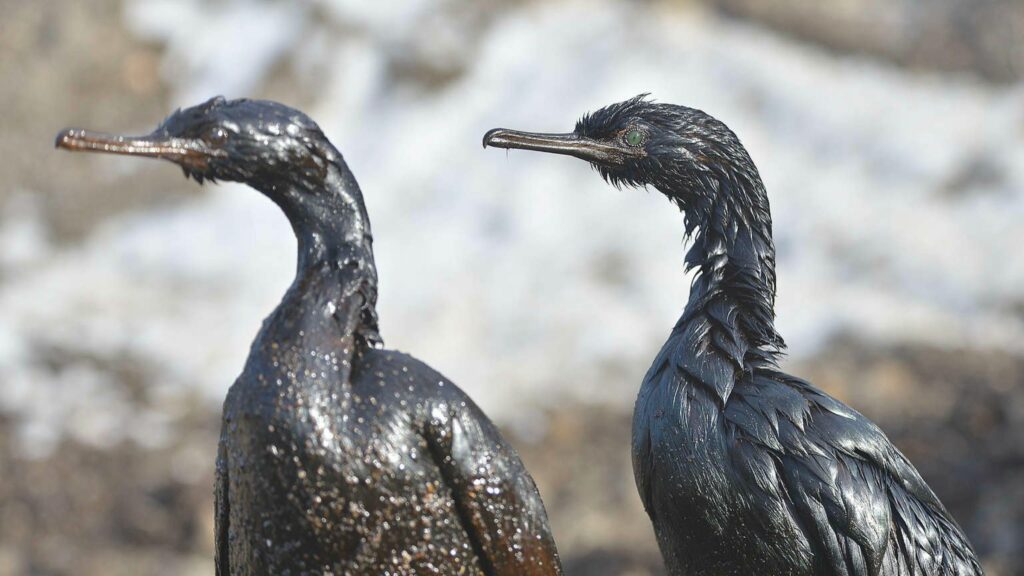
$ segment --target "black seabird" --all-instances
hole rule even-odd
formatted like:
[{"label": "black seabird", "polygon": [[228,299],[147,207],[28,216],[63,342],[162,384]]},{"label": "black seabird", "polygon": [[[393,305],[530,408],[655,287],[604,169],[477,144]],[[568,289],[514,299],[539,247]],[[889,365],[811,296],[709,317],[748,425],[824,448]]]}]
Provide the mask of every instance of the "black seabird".
[{"label": "black seabird", "polygon": [[298,240],[298,265],[294,282],[257,335],[242,374],[229,391],[225,404],[217,468],[216,503],[216,563],[218,575],[294,574],[377,575],[388,574],[561,574],[560,564],[539,493],[518,456],[478,407],[448,379],[409,355],[382,349],[375,306],[377,283],[369,221],[359,187],[339,152],[306,114],[271,101],[217,99],[174,113],[147,137],[125,137],[78,130],[64,130],[55,141],[59,148],[162,158],[174,162],[195,180],[228,180],[246,183],[272,199],[288,216]]},{"label": "black seabird", "polygon": [[635,481],[652,522],[670,575],[894,575],[965,576],[982,574],[976,556],[960,528],[912,465],[871,421],[808,383],[778,370],[777,361],[786,345],[774,327],[775,263],[768,198],[756,167],[735,134],[721,122],[696,109],[652,102],[640,96],[584,116],[571,134],[540,134],[498,129],[486,133],[483,146],[525,149],[573,156],[590,162],[610,184],[655,187],[684,212],[686,234],[694,239],[685,264],[696,272],[687,306],[643,381],[634,411],[632,449]]}]

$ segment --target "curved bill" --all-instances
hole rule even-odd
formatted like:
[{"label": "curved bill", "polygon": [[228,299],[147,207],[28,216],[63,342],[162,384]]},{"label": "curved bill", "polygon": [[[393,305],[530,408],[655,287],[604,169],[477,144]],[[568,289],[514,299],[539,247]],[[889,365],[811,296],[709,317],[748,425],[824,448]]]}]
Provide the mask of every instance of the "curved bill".
[{"label": "curved bill", "polygon": [[154,134],[136,137],[116,135],[79,129],[65,129],[56,136],[55,147],[73,151],[83,151],[158,158],[170,160],[180,164],[195,168],[204,168],[212,153],[199,146],[192,140]]},{"label": "curved bill", "polygon": [[632,151],[616,145],[571,133],[552,134],[524,132],[499,128],[488,131],[483,138],[483,146],[510,149],[522,149],[567,155],[593,162],[617,164],[623,163]]}]

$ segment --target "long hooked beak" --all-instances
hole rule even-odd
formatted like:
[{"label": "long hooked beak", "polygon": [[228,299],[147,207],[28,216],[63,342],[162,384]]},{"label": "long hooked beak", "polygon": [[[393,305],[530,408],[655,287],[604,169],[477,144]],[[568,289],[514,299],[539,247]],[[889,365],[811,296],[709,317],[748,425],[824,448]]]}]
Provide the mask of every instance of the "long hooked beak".
[{"label": "long hooked beak", "polygon": [[138,137],[116,135],[80,129],[66,129],[57,134],[55,147],[73,151],[82,151],[157,158],[170,160],[182,166],[198,170],[204,170],[210,158],[222,154],[222,151],[209,149],[198,140],[167,136],[157,133]]},{"label": "long hooked beak", "polygon": [[572,133],[553,134],[524,132],[499,128],[490,130],[484,135],[483,144],[485,148],[489,146],[498,148],[531,150],[571,156],[592,162],[607,164],[623,164],[628,157],[637,155],[636,150]]}]

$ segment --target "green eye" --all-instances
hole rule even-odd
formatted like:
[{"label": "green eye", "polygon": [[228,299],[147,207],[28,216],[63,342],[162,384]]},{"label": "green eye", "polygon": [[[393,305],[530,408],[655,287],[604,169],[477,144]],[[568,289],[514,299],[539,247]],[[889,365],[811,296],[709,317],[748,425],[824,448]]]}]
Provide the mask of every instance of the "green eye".
[{"label": "green eye", "polygon": [[627,132],[625,136],[625,140],[627,144],[634,147],[639,146],[643,143],[644,139],[644,133],[638,129],[632,129]]},{"label": "green eye", "polygon": [[228,134],[226,130],[219,126],[214,126],[205,133],[205,138],[208,143],[214,146],[222,146],[228,139]]}]

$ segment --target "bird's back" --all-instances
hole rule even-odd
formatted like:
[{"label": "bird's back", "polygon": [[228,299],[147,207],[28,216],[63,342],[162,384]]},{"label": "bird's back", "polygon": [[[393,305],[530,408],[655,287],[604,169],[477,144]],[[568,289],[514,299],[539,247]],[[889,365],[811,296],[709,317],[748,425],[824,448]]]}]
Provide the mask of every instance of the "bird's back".
[{"label": "bird's back", "polygon": [[769,368],[741,377],[725,405],[673,364],[670,340],[645,379],[634,415],[633,457],[636,479],[671,574],[776,574],[901,576],[915,574],[962,576],[981,575],[981,569],[962,531],[908,461],[870,420],[807,383]]}]

